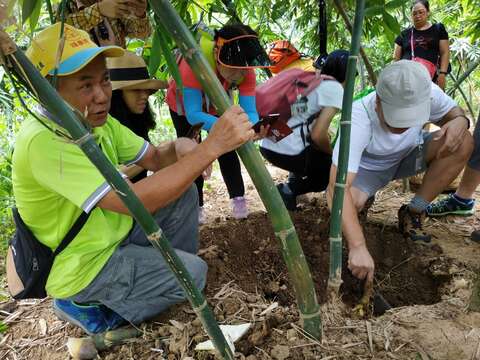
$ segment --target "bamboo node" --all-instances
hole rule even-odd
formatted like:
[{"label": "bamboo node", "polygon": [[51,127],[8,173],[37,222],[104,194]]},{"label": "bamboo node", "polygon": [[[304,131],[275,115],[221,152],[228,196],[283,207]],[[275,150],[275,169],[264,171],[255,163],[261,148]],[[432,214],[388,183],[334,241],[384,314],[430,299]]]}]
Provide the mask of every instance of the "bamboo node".
[{"label": "bamboo node", "polygon": [[346,184],[342,183],[335,183],[335,186],[338,187],[342,188],[346,188]]},{"label": "bamboo node", "polygon": [[92,137],[91,133],[87,132],[86,134],[75,140],[73,140],[73,143],[81,147],[84,144],[92,138]]},{"label": "bamboo node", "polygon": [[276,232],[275,231],[275,235],[281,239],[283,241],[285,241],[288,237],[290,235],[293,233],[295,233],[295,229],[292,227],[290,227],[290,228]]},{"label": "bamboo node", "polygon": [[332,241],[336,242],[339,241],[341,242],[342,241],[342,237],[330,237],[329,240]]},{"label": "bamboo node", "polygon": [[313,313],[308,314],[300,312],[299,315],[302,320],[310,319],[319,317],[321,314],[321,310],[319,307],[318,310]]},{"label": "bamboo node", "polygon": [[161,229],[157,229],[159,230],[155,232],[148,235],[147,237],[149,241],[158,242],[159,242],[163,234],[163,231]]},{"label": "bamboo node", "polygon": [[187,50],[185,50],[184,55],[185,58],[192,59],[195,54],[197,53],[197,49],[195,48],[191,48]]},{"label": "bamboo node", "polygon": [[193,309],[198,316],[201,317],[200,315],[202,312],[207,306],[207,302],[205,299],[204,301],[201,305],[197,307],[193,307]]},{"label": "bamboo node", "polygon": [[341,120],[340,125],[351,125],[352,122],[350,121],[342,121]]}]

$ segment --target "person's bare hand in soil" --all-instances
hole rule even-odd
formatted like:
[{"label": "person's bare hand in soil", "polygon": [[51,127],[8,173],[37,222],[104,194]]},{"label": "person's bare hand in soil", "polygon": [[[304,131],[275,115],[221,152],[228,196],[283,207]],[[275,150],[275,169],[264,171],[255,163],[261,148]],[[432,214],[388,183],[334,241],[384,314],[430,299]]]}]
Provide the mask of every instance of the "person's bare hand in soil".
[{"label": "person's bare hand in soil", "polygon": [[[364,234],[358,218],[358,213],[364,206],[368,198],[368,195],[351,186],[357,174],[349,172],[347,175],[342,216],[342,230],[348,246],[349,252],[348,263],[348,267],[354,276],[360,279],[366,279],[373,282],[374,272],[374,261],[367,248]],[[337,172],[337,167],[332,164],[330,172],[330,181],[326,192],[328,205],[331,211]]]},{"label": "person's bare hand in soil", "polygon": [[365,244],[358,246],[350,246],[349,252],[348,263],[348,267],[354,276],[362,280],[366,278],[368,282],[372,282],[374,274],[374,262]]}]

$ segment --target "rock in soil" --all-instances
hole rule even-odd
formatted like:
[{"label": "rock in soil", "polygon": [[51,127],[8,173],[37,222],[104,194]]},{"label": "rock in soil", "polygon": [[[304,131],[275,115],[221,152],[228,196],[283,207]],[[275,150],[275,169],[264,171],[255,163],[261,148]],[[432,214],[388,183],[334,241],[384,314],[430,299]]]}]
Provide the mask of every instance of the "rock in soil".
[{"label": "rock in soil", "polygon": [[271,355],[273,359],[282,360],[287,359],[290,355],[290,351],[288,346],[280,345],[275,345],[271,351],[270,355]]}]

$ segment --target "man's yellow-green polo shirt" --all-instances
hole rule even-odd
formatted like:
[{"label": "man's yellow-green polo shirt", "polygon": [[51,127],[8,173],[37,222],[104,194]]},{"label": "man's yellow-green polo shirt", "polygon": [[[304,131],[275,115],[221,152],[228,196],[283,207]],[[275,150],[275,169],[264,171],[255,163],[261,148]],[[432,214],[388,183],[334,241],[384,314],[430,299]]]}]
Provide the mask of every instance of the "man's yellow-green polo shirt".
[{"label": "man's yellow-green polo shirt", "polygon": [[[78,146],[54,134],[33,118],[26,119],[17,137],[13,158],[12,180],[15,199],[21,217],[40,242],[54,250],[58,245],[83,211],[92,212],[88,220],[80,232],[70,244],[56,257],[46,285],[47,293],[56,298],[65,298],[76,294],[89,285],[105,264],[132,227],[133,219],[129,216],[95,207],[99,200],[111,190],[100,173]],[[94,128],[93,133],[103,152],[114,166],[133,163],[141,159],[147,151],[148,143],[110,116],[103,126]]]}]

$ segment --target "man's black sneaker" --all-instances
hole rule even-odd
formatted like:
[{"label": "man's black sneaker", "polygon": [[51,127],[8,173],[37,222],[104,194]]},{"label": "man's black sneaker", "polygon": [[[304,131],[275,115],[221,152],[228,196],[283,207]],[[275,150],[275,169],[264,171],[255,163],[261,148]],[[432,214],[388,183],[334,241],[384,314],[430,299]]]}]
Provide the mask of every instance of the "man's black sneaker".
[{"label": "man's black sneaker", "polygon": [[405,236],[403,237],[409,238],[413,241],[422,241],[428,243],[431,241],[431,235],[424,232],[422,227],[422,223],[426,216],[426,212],[418,213],[413,212],[409,209],[408,205],[405,204],[401,206],[398,212],[398,221],[399,231]]},{"label": "man's black sneaker", "polygon": [[291,190],[288,185],[289,184],[281,183],[277,185],[277,188],[280,194],[287,209],[291,211],[297,210],[296,196]]}]

